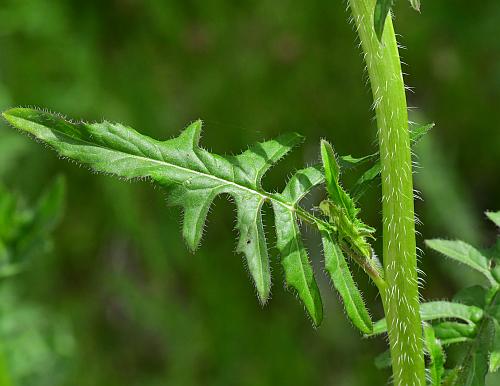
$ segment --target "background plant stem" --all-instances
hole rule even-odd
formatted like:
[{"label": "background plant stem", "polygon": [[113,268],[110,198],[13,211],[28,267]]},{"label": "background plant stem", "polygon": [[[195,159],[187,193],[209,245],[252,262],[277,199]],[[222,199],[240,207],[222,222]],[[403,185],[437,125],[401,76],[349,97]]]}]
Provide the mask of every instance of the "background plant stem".
[{"label": "background plant stem", "polygon": [[373,28],[373,15],[375,0],[349,0],[354,19],[361,42],[371,84],[378,127],[378,136],[382,166],[383,236],[383,263],[387,288],[381,291],[387,320],[394,381],[394,385],[425,385],[425,370],[423,354],[422,333],[419,306],[415,234],[412,170],[407,108],[404,85],[396,40],[391,18],[387,18],[381,43],[377,38]]}]

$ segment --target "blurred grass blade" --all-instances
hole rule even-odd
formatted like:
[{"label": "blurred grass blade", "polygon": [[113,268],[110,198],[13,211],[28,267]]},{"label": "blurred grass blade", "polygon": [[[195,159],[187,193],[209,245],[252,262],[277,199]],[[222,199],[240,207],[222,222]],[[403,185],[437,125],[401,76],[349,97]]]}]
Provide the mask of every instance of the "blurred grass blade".
[{"label": "blurred grass blade", "polygon": [[30,221],[24,225],[20,233],[21,237],[16,244],[16,262],[19,263],[26,261],[39,252],[44,249],[48,236],[60,222],[64,210],[66,191],[66,185],[64,177],[60,175],[55,178],[38,200],[33,210]]},{"label": "blurred grass blade", "polygon": [[[421,320],[426,321],[438,319],[460,319],[470,323],[476,323],[483,318],[483,310],[477,307],[446,301],[435,301],[431,302],[422,303],[420,307]],[[374,324],[372,336],[383,333],[387,331],[387,324],[385,318],[378,321]]]},{"label": "blurred grass blade", "polygon": [[64,204],[66,192],[66,184],[65,179],[62,175],[58,175],[40,198],[37,203],[34,214],[34,227],[37,231],[46,233],[51,231],[57,223],[58,224],[62,216],[64,209]]},{"label": "blurred grass blade", "polygon": [[432,249],[450,258],[468,266],[483,274],[495,287],[498,284],[490,272],[488,259],[484,256],[476,249],[470,245],[462,241],[458,240],[453,241],[440,239],[425,240],[426,245]]},{"label": "blurred grass blade", "polygon": [[[277,246],[281,255],[281,260],[285,273],[286,283],[297,291],[298,295],[304,304],[315,325],[320,325],[323,315],[323,309],[320,294],[308,256],[307,252],[302,242],[300,235],[300,231],[296,212],[283,207],[275,202],[273,202],[275,214],[275,225],[277,236]],[[286,201],[295,207],[300,201],[311,189],[324,181],[324,176],[318,168],[311,167],[296,172],[289,181],[280,196]]]},{"label": "blurred grass blade", "polygon": [[424,324],[424,335],[425,345],[430,358],[429,369],[429,373],[432,386],[440,386],[441,382],[444,372],[444,368],[445,356],[440,342],[436,338],[433,328],[428,324]]},{"label": "blurred grass blade", "polygon": [[325,267],[330,276],[333,284],[341,296],[347,314],[355,326],[363,333],[368,334],[372,332],[372,321],[361,294],[354,281],[347,263],[342,251],[338,245],[332,238],[330,233],[325,229],[320,229],[322,237],[325,260]]},{"label": "blurred grass blade", "polygon": [[345,239],[355,251],[365,258],[372,258],[372,253],[371,246],[366,240],[367,237],[371,237],[375,230],[362,222],[358,217],[359,211],[350,195],[343,189],[340,183],[340,168],[337,162],[333,148],[327,141],[321,140],[321,154],[323,167],[325,175],[325,179],[329,200],[324,200],[320,205],[320,209],[329,217],[330,222],[337,231],[339,239]]},{"label": "blurred grass blade", "polygon": [[325,175],[325,181],[327,190],[332,203],[343,210],[351,222],[356,222],[359,210],[355,205],[354,201],[342,187],[340,183],[340,168],[337,162],[333,148],[327,141],[323,140],[321,142],[321,154],[323,167]]}]

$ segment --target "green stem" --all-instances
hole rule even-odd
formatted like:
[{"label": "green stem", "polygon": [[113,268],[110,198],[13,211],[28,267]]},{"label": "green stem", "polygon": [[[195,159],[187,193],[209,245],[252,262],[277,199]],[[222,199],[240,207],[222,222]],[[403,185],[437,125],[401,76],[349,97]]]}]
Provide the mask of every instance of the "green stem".
[{"label": "green stem", "polygon": [[396,40],[391,18],[387,17],[381,43],[377,39],[373,26],[373,16],[375,0],[348,0],[362,45],[371,85],[377,121],[382,170],[383,236],[383,254],[384,276],[387,286],[381,293],[387,320],[394,381],[394,385],[425,385],[425,371],[422,338],[422,327],[419,312],[418,284],[415,233],[412,171],[407,106],[403,78]]}]

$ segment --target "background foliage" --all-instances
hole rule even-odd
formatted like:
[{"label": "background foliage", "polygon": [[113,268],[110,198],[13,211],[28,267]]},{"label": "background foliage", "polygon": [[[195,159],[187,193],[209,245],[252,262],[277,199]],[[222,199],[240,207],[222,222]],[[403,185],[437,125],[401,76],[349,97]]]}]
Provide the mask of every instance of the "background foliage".
[{"label": "background foliage", "polygon": [[[201,249],[192,256],[183,245],[177,211],[166,207],[163,198],[148,185],[122,182],[103,176],[93,176],[0,124],[0,179],[6,190],[32,204],[57,173],[65,174],[67,185],[66,213],[52,237],[53,248],[35,257],[26,273],[2,280],[0,291],[2,330],[16,310],[26,323],[10,322],[25,334],[16,346],[29,348],[42,365],[26,369],[19,385],[277,385],[383,385],[388,375],[376,369],[371,359],[385,348],[383,340],[363,341],[348,322],[324,275],[316,275],[324,297],[325,321],[314,331],[299,302],[283,294],[283,273],[273,251],[271,255],[274,280],[271,303],[262,309],[240,258],[234,254],[234,205],[217,205],[209,216],[210,225]],[[306,146],[292,153],[263,179],[264,188],[283,189],[283,174],[306,163],[318,162],[319,137],[327,137],[341,154],[365,155],[374,149],[375,134],[366,79],[344,2],[194,1],[127,0],[89,1],[4,0],[0,9],[0,110],[17,105],[37,105],[89,120],[109,119],[124,122],[156,138],[170,138],[196,117],[205,120],[204,145],[218,153],[237,153],[249,143],[294,130],[307,136]],[[420,246],[426,250],[421,265],[427,276],[423,294],[428,300],[450,297],[456,290],[481,279],[444,261],[422,245],[423,238],[443,237],[458,238],[479,246],[491,245],[496,233],[481,214],[487,209],[499,209],[500,122],[500,47],[497,36],[500,2],[488,0],[473,9],[463,0],[451,2],[424,2],[420,17],[403,2],[396,6],[396,27],[401,36],[408,83],[417,91],[409,96],[414,121],[438,123],[416,150],[421,166],[415,180],[424,200],[417,208],[422,220]],[[376,189],[363,199],[363,219],[370,225],[379,226],[379,193]],[[305,234],[312,259],[319,268],[320,240],[306,229]],[[378,302],[368,284],[363,289],[367,302]],[[6,364],[19,363],[10,353]]]}]

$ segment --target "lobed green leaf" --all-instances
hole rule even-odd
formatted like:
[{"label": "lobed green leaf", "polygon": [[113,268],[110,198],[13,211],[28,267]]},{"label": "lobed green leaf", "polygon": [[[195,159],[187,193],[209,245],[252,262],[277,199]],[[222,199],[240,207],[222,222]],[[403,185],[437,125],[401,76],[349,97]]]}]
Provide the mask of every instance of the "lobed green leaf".
[{"label": "lobed green leaf", "polygon": [[215,197],[220,194],[228,194],[234,198],[237,208],[237,228],[239,232],[237,251],[245,254],[247,265],[261,302],[265,303],[269,296],[271,284],[268,251],[262,220],[261,208],[266,201],[272,203],[276,218],[276,227],[278,234],[278,247],[288,284],[297,290],[315,324],[319,324],[322,317],[321,299],[306,252],[301,240],[298,223],[299,201],[313,186],[323,182],[322,173],[316,168],[309,168],[299,172],[291,179],[282,194],[272,194],[262,190],[261,179],[268,169],[303,139],[299,134],[286,134],[272,140],[254,145],[244,152],[235,156],[224,156],[210,153],[199,146],[202,123],[198,121],[191,123],[178,137],[164,141],[159,141],[141,134],[129,127],[116,123],[105,122],[97,123],[73,123],[57,115],[33,109],[17,108],[3,112],[4,118],[14,126],[53,148],[62,156],[84,164],[97,171],[128,179],[137,178],[147,178],[163,187],[167,192],[167,204],[179,206],[183,209],[183,236],[189,248],[194,251],[200,244],[208,211]]}]

